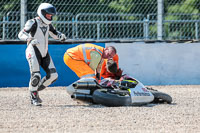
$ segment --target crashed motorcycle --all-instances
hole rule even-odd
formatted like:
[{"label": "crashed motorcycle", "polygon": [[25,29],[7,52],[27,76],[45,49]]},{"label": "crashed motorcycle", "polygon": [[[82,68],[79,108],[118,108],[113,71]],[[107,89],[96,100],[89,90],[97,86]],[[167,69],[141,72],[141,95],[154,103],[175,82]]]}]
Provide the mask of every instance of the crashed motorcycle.
[{"label": "crashed motorcycle", "polygon": [[84,78],[77,81],[68,86],[67,87],[66,89],[71,98],[75,100],[80,100],[84,102],[88,102],[96,104],[101,104],[105,106],[126,106],[143,105],[151,103],[165,103],[170,104],[172,101],[172,97],[169,95],[165,93],[144,86],[140,81],[126,75],[124,75],[120,80],[106,79],[101,80],[100,84],[93,78]]}]

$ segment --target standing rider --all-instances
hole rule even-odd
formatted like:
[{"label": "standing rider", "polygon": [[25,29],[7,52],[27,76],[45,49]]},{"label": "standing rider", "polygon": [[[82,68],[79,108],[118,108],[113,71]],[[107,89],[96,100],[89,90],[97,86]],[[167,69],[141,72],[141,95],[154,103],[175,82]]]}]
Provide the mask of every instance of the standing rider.
[{"label": "standing rider", "polygon": [[[29,84],[30,96],[31,100],[31,104],[38,106],[40,106],[42,101],[39,97],[38,92],[51,84],[56,80],[57,80],[58,76],[57,72],[51,57],[48,51],[48,37],[49,35],[53,38],[57,40],[64,41],[66,38],[66,36],[55,29],[51,23],[53,19],[53,16],[56,15],[56,11],[55,7],[51,4],[47,3],[41,3],[37,11],[38,17],[31,19],[27,21],[24,28],[19,32],[18,36],[20,40],[27,41],[26,56],[27,62],[28,60],[31,76]],[[41,79],[40,69],[40,65],[43,68],[46,73],[46,76]]]}]

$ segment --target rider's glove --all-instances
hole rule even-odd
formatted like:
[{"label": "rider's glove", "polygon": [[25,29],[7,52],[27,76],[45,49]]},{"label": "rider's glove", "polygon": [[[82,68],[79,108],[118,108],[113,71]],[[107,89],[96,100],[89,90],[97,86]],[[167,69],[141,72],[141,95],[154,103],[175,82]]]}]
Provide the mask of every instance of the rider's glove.
[{"label": "rider's glove", "polygon": [[59,32],[58,37],[60,41],[65,41],[66,39],[66,38],[65,34],[60,33]]},{"label": "rider's glove", "polygon": [[27,40],[27,44],[30,45],[35,46],[39,44],[38,40],[34,38],[30,37],[32,38],[28,38]]}]

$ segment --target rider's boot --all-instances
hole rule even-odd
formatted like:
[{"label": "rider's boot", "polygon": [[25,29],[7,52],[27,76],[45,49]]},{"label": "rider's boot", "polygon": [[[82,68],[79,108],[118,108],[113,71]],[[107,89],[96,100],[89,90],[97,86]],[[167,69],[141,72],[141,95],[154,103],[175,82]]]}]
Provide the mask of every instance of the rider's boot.
[{"label": "rider's boot", "polygon": [[36,106],[41,106],[42,104],[41,105],[42,101],[39,96],[38,93],[38,91],[31,91],[30,94],[31,104],[35,105]]}]

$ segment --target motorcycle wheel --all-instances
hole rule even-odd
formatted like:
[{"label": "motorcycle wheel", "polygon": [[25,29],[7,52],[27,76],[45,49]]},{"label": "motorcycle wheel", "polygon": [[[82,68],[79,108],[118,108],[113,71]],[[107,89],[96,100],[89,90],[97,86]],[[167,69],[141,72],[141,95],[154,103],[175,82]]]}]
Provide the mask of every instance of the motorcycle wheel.
[{"label": "motorcycle wheel", "polygon": [[172,101],[172,97],[169,95],[165,93],[157,91],[151,90],[150,91],[154,96],[154,101],[153,99],[152,103],[166,103],[170,104]]},{"label": "motorcycle wheel", "polygon": [[127,106],[131,105],[131,99],[130,95],[122,95],[114,93],[109,92],[107,89],[98,89],[94,91],[93,96],[93,102],[99,104],[100,104],[111,107],[120,106]]}]

